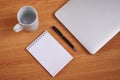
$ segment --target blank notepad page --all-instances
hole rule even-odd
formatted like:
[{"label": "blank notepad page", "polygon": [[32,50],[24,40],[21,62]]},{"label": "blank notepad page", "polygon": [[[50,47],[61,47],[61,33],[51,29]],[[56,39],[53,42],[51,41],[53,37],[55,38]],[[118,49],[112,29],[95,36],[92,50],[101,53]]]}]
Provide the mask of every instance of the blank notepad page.
[{"label": "blank notepad page", "polygon": [[53,77],[64,67],[74,58],[58,43],[48,31],[46,31],[44,32],[34,41],[27,47],[27,49],[33,57],[35,57],[36,60],[50,73]]}]

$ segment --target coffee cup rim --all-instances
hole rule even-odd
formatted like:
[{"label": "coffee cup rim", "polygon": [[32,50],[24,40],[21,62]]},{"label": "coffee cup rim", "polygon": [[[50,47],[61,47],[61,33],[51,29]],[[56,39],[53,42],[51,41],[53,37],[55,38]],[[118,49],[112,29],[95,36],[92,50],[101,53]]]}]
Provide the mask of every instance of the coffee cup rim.
[{"label": "coffee cup rim", "polygon": [[[35,8],[31,6],[25,6],[21,8],[20,8],[17,14],[17,17],[19,24],[27,26],[33,24],[36,20],[38,16],[38,14]],[[31,23],[29,24],[25,24],[21,22],[20,17],[20,12],[24,9],[26,8],[30,8],[34,11],[36,16],[35,20]]]}]

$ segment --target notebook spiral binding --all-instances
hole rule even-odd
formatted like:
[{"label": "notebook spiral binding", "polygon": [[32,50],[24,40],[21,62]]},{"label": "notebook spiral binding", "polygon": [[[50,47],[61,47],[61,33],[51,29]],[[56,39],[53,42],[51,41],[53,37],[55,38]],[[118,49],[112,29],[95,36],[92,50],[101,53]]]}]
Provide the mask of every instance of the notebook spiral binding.
[{"label": "notebook spiral binding", "polygon": [[28,50],[37,42],[48,32],[46,31],[44,32],[35,40],[27,47],[27,51]]}]

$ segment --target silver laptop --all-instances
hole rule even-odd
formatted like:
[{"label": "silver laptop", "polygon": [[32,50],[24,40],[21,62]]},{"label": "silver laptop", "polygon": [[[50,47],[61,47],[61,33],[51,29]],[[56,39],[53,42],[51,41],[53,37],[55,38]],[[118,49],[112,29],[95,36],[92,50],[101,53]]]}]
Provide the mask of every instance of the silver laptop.
[{"label": "silver laptop", "polygon": [[112,38],[120,31],[120,0],[71,0],[61,8],[55,13],[55,15],[65,26],[76,38],[91,54],[94,54],[101,48]]}]

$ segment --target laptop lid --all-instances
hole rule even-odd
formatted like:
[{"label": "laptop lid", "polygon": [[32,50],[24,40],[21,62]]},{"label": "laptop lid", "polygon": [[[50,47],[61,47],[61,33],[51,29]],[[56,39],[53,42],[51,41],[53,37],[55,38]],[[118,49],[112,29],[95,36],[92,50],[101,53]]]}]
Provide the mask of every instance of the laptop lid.
[{"label": "laptop lid", "polygon": [[120,31],[120,0],[71,0],[61,8],[55,13],[55,15],[65,26],[76,38],[91,54],[94,54],[102,47],[114,36]]}]

